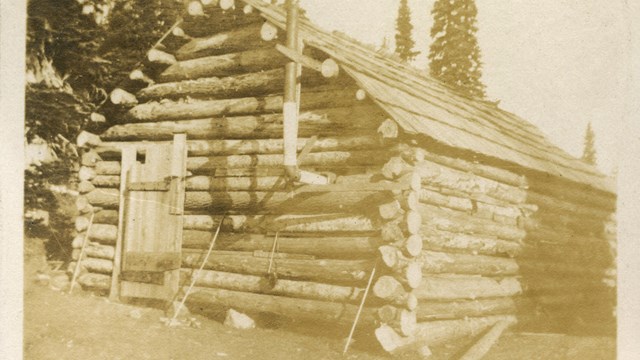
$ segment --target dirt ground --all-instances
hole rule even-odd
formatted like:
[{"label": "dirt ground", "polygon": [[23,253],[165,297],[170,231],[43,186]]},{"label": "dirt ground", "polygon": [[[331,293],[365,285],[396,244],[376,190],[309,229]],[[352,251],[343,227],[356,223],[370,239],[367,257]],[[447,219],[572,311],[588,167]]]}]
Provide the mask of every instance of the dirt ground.
[{"label": "dirt ground", "polygon": [[[52,285],[37,281],[38,271],[46,272],[47,264],[38,245],[25,249],[25,279],[24,358],[30,360],[53,359],[168,359],[306,359],[391,359],[374,343],[367,343],[361,339],[356,341],[344,358],[341,353],[348,330],[339,329],[303,328],[289,324],[271,328],[259,328],[248,330],[239,330],[224,326],[217,320],[195,315],[201,327],[167,327],[159,320],[165,314],[159,309],[138,307],[110,302],[105,298],[76,289],[72,295],[52,289]],[[565,359],[596,360],[615,359],[615,339],[611,337],[583,337],[553,334],[506,333],[485,358],[497,360],[530,359]],[[438,349],[434,359],[446,359],[460,349]]]}]

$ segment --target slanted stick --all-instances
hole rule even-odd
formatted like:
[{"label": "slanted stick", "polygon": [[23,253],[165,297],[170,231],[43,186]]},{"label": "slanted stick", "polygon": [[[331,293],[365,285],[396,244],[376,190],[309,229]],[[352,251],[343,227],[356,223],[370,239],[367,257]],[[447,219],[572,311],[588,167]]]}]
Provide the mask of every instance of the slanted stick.
[{"label": "slanted stick", "polygon": [[70,285],[69,294],[71,294],[73,290],[76,280],[78,274],[80,270],[82,259],[84,255],[87,244],[88,243],[89,235],[93,223],[95,211],[91,216],[84,239],[82,247],[73,273],[72,280]]},{"label": "slanted stick", "polygon": [[343,351],[343,357],[348,350],[352,338],[358,321],[363,308],[370,288],[376,271],[376,266],[373,267],[369,280],[364,292],[362,300],[359,307],[348,337]]}]

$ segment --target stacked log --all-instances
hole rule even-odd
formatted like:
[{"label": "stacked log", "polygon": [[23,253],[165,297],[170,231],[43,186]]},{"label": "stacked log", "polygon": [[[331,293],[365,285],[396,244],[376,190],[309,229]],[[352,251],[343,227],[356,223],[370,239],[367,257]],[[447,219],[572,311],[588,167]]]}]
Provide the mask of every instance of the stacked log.
[{"label": "stacked log", "polygon": [[[249,313],[265,312],[306,320],[351,326],[360,303],[364,301],[360,324],[374,333],[384,348],[390,351],[425,345],[434,345],[479,333],[498,323],[512,322],[515,315],[536,313],[561,314],[576,304],[594,307],[585,294],[608,294],[599,282],[615,254],[615,224],[610,215],[615,209],[615,198],[598,191],[516,171],[490,161],[479,163],[466,154],[411,138],[371,100],[363,97],[354,81],[344,74],[328,79],[313,70],[303,70],[297,147],[300,169],[323,174],[332,182],[327,186],[293,184],[286,180],[283,168],[283,65],[290,60],[274,48],[278,31],[254,12],[198,5],[158,52],[148,54],[155,70],[144,89],[124,89],[130,97],[121,116],[99,136],[83,133],[77,220],[73,254],[84,270],[77,280],[83,287],[108,291],[111,284],[119,219],[122,213],[120,198],[122,148],[133,145],[141,162],[146,158],[149,144],[168,143],[175,133],[187,133],[187,172],[182,247],[181,283],[196,286],[187,304],[205,308],[230,307]],[[220,230],[210,257],[204,258],[219,226]],[[367,300],[363,298],[371,272],[375,273]],[[304,53],[325,61],[320,52],[309,49]],[[78,258],[84,241],[88,241],[83,258]],[[207,20],[203,13],[215,16],[216,21]]]}]

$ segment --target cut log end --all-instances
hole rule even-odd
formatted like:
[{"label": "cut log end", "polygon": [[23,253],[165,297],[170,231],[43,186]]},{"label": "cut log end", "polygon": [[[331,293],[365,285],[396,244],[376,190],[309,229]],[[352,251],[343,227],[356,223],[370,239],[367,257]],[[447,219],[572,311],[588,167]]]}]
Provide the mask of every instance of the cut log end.
[{"label": "cut log end", "polygon": [[219,3],[220,8],[223,10],[229,10],[235,8],[235,1],[233,0],[220,0]]},{"label": "cut log end", "polygon": [[137,98],[132,94],[120,88],[117,88],[112,91],[110,95],[110,99],[113,104],[118,105],[132,106],[137,104],[138,102]]},{"label": "cut log end", "polygon": [[157,49],[151,49],[147,54],[147,58],[150,62],[155,63],[167,65],[172,65],[178,62],[177,61],[174,55],[165,52]]},{"label": "cut log end", "polygon": [[378,129],[378,132],[382,137],[384,139],[398,138],[399,129],[397,124],[394,120],[388,119],[384,120]]},{"label": "cut log end", "polygon": [[355,94],[356,99],[359,101],[363,101],[366,97],[366,92],[362,89],[358,89]]},{"label": "cut log end", "polygon": [[88,132],[86,131],[82,131],[78,136],[76,140],[76,145],[81,148],[90,147],[95,147],[99,146],[102,142],[99,136]]},{"label": "cut log end", "polygon": [[388,220],[392,219],[396,217],[400,214],[401,210],[400,202],[396,200],[393,201],[385,204],[380,205],[379,208],[379,213],[382,218]]},{"label": "cut log end", "polygon": [[322,62],[321,68],[321,72],[324,77],[326,78],[330,78],[337,77],[339,73],[339,67],[338,63],[334,60],[330,58]]},{"label": "cut log end", "polygon": [[195,17],[200,16],[204,16],[205,15],[202,3],[199,1],[190,1],[187,7],[187,11],[190,16],[194,16]]},{"label": "cut log end", "polygon": [[409,263],[404,272],[406,278],[407,284],[411,289],[415,289],[419,287],[422,281],[422,267],[420,263],[416,261]]},{"label": "cut log end", "polygon": [[421,254],[423,247],[423,241],[422,236],[418,234],[414,234],[414,235],[409,236],[405,242],[404,247],[408,255],[415,257],[419,256]]},{"label": "cut log end", "polygon": [[261,39],[265,41],[271,41],[277,38],[278,32],[278,28],[274,25],[268,22],[265,22],[262,26],[260,31]]},{"label": "cut log end", "polygon": [[243,13],[246,14],[251,14],[253,11],[253,7],[250,5],[245,5],[243,9]]}]

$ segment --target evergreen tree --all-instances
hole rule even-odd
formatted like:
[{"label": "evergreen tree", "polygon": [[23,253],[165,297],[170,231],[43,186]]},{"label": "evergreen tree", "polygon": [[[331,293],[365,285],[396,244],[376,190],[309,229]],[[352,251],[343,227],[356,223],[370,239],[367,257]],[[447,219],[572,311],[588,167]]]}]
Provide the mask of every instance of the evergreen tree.
[{"label": "evergreen tree", "polygon": [[403,61],[411,61],[420,53],[413,50],[415,43],[412,37],[412,33],[413,27],[411,23],[411,12],[408,4],[408,0],[400,0],[398,15],[396,21],[396,33],[395,37],[396,45],[396,52]]},{"label": "evergreen tree", "polygon": [[597,160],[595,146],[595,134],[593,130],[590,122],[589,122],[585,133],[584,144],[584,148],[582,158],[583,161],[587,163],[592,165],[596,165]]},{"label": "evergreen tree", "polygon": [[457,90],[463,95],[476,98],[485,98],[485,87],[481,81],[481,54],[476,36],[477,28],[476,22],[477,10],[474,0],[436,0],[433,7],[432,12],[434,23],[430,33],[432,40],[429,56],[430,64],[430,74],[437,79]]}]

